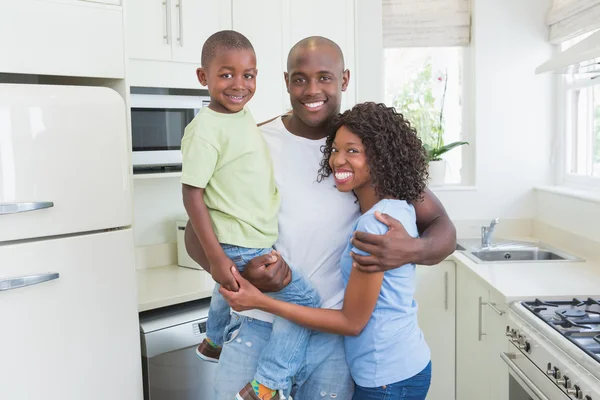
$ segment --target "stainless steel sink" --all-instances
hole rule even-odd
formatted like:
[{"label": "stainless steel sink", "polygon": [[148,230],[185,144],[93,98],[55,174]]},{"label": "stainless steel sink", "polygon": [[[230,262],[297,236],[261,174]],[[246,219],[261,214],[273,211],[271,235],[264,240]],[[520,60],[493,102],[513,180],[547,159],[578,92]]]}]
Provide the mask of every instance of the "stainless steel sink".
[{"label": "stainless steel sink", "polygon": [[457,242],[457,250],[461,251],[475,262],[480,263],[503,263],[518,262],[522,263],[537,262],[555,262],[578,261],[583,261],[583,259],[568,253],[551,247],[541,243],[518,241],[499,241],[487,247],[482,247],[480,240],[476,239],[464,239]]}]

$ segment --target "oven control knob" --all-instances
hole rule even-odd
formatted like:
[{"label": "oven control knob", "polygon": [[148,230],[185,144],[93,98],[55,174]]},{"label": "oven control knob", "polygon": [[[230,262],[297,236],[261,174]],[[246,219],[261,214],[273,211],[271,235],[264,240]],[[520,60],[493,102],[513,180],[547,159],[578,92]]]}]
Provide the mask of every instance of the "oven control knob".
[{"label": "oven control knob", "polygon": [[570,379],[566,378],[567,380],[565,384],[567,394],[577,396],[578,392],[578,386],[577,388],[576,384],[574,388],[572,382]]},{"label": "oven control knob", "polygon": [[554,368],[553,370],[552,365],[553,364],[549,363],[547,365],[547,370],[546,372],[548,376],[550,376],[554,377],[555,373]]},{"label": "oven control knob", "polygon": [[511,331],[510,325],[509,327],[507,324],[506,329],[506,336],[507,336],[511,337],[512,335],[512,333],[514,330]]},{"label": "oven control knob", "polygon": [[584,399],[585,400],[592,400],[592,397],[588,395],[586,395]]},{"label": "oven control knob", "polygon": [[561,385],[565,385],[567,379],[564,378],[559,370],[557,370],[555,374],[556,382],[556,384]]}]

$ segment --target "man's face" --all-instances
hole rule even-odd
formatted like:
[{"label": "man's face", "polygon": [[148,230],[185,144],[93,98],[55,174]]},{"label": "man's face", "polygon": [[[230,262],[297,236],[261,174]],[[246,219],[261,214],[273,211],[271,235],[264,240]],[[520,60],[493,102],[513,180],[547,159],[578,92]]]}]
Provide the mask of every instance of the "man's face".
[{"label": "man's face", "polygon": [[289,70],[285,74],[285,80],[291,103],[295,115],[308,126],[315,127],[324,125],[330,118],[338,113],[340,109],[342,92],[346,90],[349,79],[349,70],[343,70],[343,63],[336,51],[331,46],[323,45],[316,45],[308,47],[296,49],[290,61]]},{"label": "man's face", "polygon": [[203,86],[208,86],[208,90],[211,97],[211,101],[209,107],[215,111],[225,113],[233,113],[241,111],[247,102],[253,97],[256,86],[256,77],[257,73],[256,64],[256,57],[254,51],[247,49],[231,49],[227,50],[218,50],[215,56],[207,68],[198,68],[197,73],[198,79]]}]

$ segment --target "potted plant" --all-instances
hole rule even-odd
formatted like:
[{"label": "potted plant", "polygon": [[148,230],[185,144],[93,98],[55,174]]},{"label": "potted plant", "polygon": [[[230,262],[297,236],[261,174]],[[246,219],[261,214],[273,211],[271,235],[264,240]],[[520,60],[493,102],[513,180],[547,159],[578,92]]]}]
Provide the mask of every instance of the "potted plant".
[{"label": "potted plant", "polygon": [[394,102],[394,107],[400,111],[416,130],[422,141],[427,154],[429,165],[429,180],[431,185],[440,185],[444,183],[447,164],[442,155],[455,148],[469,143],[464,141],[458,141],[447,144],[444,143],[444,120],[443,116],[445,99],[447,87],[447,74],[437,77],[436,82],[444,84],[441,100],[441,107],[438,113],[432,88],[432,81],[431,62],[427,62],[424,66],[410,82],[404,86]]}]

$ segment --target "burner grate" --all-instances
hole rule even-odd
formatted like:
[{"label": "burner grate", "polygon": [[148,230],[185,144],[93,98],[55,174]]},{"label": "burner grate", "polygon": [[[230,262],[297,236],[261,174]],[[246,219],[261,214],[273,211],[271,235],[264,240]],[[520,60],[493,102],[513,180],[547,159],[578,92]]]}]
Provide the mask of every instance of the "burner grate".
[{"label": "burner grate", "polygon": [[600,363],[600,352],[598,351],[600,342],[600,302],[594,299],[588,298],[584,300],[574,298],[570,300],[552,301],[535,299],[535,301],[521,302],[523,306],[562,335],[568,340]]}]

